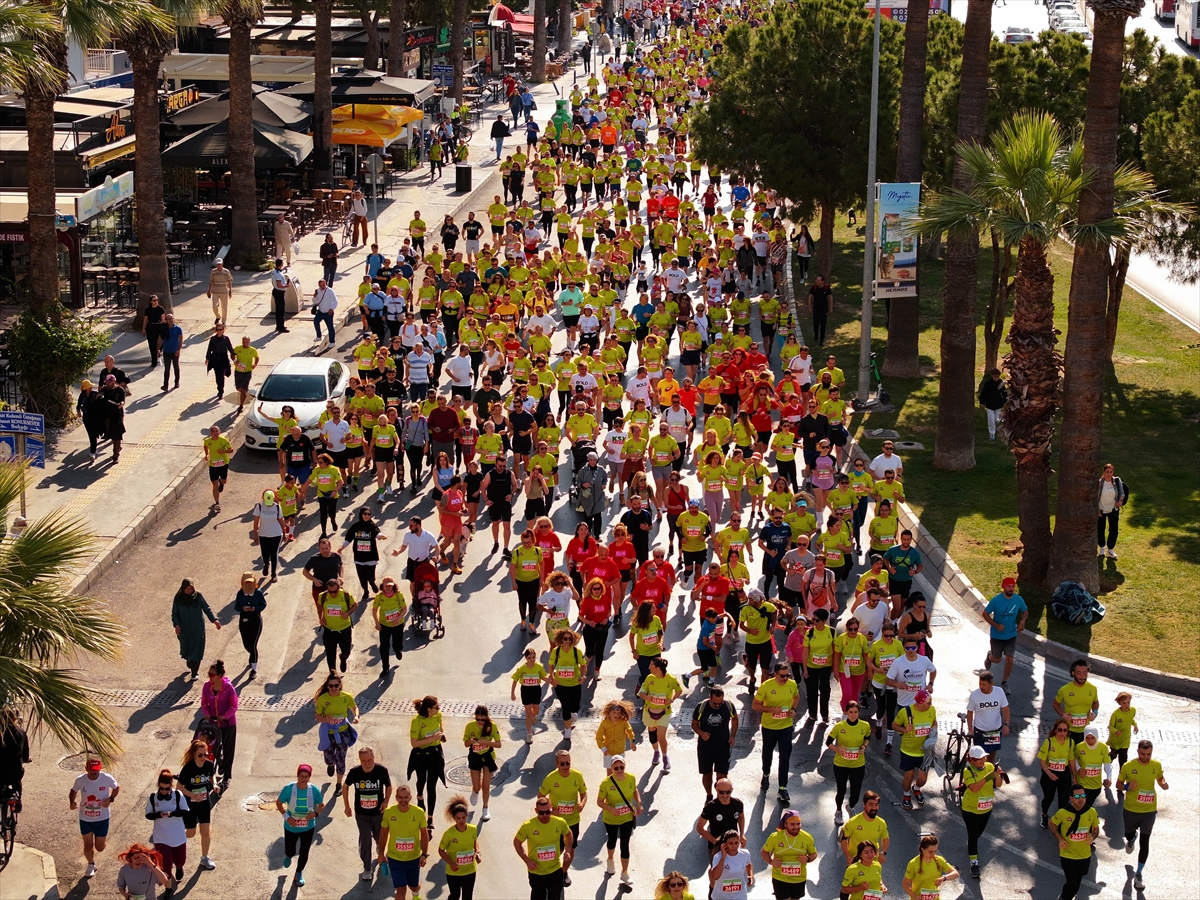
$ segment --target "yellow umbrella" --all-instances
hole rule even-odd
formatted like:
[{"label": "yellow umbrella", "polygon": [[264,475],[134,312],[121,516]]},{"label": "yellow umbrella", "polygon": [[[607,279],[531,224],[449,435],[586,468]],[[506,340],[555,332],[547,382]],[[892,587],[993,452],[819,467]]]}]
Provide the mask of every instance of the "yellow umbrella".
[{"label": "yellow umbrella", "polygon": [[423,119],[424,114],[422,110],[414,107],[377,105],[378,104],[350,104],[337,107],[333,111],[333,122],[351,119],[386,119],[400,126]]},{"label": "yellow umbrella", "polygon": [[403,136],[404,126],[385,119],[352,118],[341,121],[335,121],[332,128],[334,144],[345,145],[364,145],[384,149]]}]

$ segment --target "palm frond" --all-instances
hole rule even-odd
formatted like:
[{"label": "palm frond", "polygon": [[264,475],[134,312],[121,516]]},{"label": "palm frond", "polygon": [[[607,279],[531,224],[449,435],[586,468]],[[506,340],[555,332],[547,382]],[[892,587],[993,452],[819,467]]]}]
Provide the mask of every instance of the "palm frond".
[{"label": "palm frond", "polygon": [[91,749],[108,763],[120,753],[117,724],[101,707],[94,692],[82,686],[80,680],[81,672],[67,669],[45,668],[26,661],[0,655],[0,703],[21,711],[31,731],[44,725],[66,748]]},{"label": "palm frond", "polygon": [[165,34],[171,33],[173,23],[170,15],[147,0],[70,0],[62,5],[62,23],[65,30],[86,45],[95,45],[112,39],[114,35],[130,31],[140,26],[154,28]]}]

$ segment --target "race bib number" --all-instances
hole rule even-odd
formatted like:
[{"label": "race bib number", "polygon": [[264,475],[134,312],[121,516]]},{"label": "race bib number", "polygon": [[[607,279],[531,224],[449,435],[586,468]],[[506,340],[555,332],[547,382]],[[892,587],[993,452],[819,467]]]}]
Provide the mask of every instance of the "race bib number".
[{"label": "race bib number", "polygon": [[622,803],[613,807],[613,815],[618,817],[628,815],[630,812],[630,807],[626,804]]},{"label": "race bib number", "polygon": [[529,572],[537,572],[539,569],[539,562],[535,559],[533,560],[523,560],[521,565],[522,571]]},{"label": "race bib number", "polygon": [[574,668],[556,668],[554,671],[555,677],[560,680],[573,678],[576,673]]},{"label": "race bib number", "polygon": [[935,887],[922,889],[919,895],[919,900],[940,900],[940,889]]},{"label": "race bib number", "polygon": [[541,846],[536,849],[536,858],[538,862],[553,862],[557,857],[559,849],[555,846]]},{"label": "race bib number", "polygon": [[779,866],[780,874],[784,876],[800,876],[803,874],[801,866],[797,863],[786,863]]},{"label": "race bib number", "polygon": [[931,725],[921,725],[919,724],[915,726],[915,735],[919,737],[927,737],[931,730]]},{"label": "race bib number", "polygon": [[978,800],[977,807],[978,812],[986,812],[992,809],[994,800],[990,797],[986,798],[981,798]]},{"label": "race bib number", "polygon": [[[292,463],[297,465],[302,464],[306,461],[306,454],[302,451],[292,451],[290,455]],[[323,476],[327,478],[330,476]]]},{"label": "race bib number", "polygon": [[1138,791],[1137,796],[1137,803],[1152,804],[1156,802],[1156,793],[1152,790],[1150,791]]},{"label": "race bib number", "polygon": [[356,541],[355,546],[356,551],[362,553],[369,553],[372,548],[371,541],[368,539],[360,539]]},{"label": "race bib number", "polygon": [[644,646],[652,646],[658,644],[658,634],[656,631],[655,633],[642,635],[641,641]]},{"label": "race bib number", "polygon": [[721,892],[730,894],[741,892],[743,887],[743,881],[740,878],[736,879],[723,879],[721,883]]},{"label": "race bib number", "polygon": [[529,687],[536,687],[540,685],[540,679],[537,675],[531,676],[527,675],[522,677],[521,682],[522,686]]},{"label": "race bib number", "polygon": [[378,797],[374,795],[362,795],[360,794],[358,798],[358,802],[361,809],[366,810],[372,810],[378,808]]},{"label": "race bib number", "polygon": [[1069,722],[1072,729],[1081,729],[1087,726],[1088,720],[1088,716],[1086,715],[1073,715],[1069,716]]},{"label": "race bib number", "polygon": [[652,693],[648,695],[648,703],[653,706],[662,707],[666,705],[666,694]]},{"label": "race bib number", "polygon": [[883,900],[884,895],[881,891],[877,891],[870,889],[868,889],[863,892],[863,900]]},{"label": "race bib number", "polygon": [[840,753],[841,757],[847,761],[856,761],[860,758],[862,753],[861,748],[849,749],[851,748],[841,748]]},{"label": "race bib number", "polygon": [[550,613],[549,620],[554,621],[565,621],[567,617],[566,613],[558,610],[553,611],[555,612]]},{"label": "race bib number", "polygon": [[862,662],[861,656],[848,656],[844,658],[844,663],[848,666],[854,668],[860,666]]},{"label": "race bib number", "polygon": [[561,816],[569,816],[575,813],[575,803],[558,803],[555,807],[555,814]]},{"label": "race bib number", "polygon": [[394,850],[398,853],[412,853],[416,848],[415,838],[409,837],[396,837],[393,842]]},{"label": "race bib number", "polygon": [[197,790],[192,792],[193,796],[192,798],[193,802],[203,802],[207,800],[208,796],[208,790]]},{"label": "race bib number", "polygon": [[830,548],[826,548],[825,553],[826,553],[827,561],[830,565],[839,564],[842,558],[842,554],[840,550]]},{"label": "race bib number", "polygon": [[780,709],[777,708],[772,711],[772,718],[782,720],[790,717],[790,710]]},{"label": "race bib number", "polygon": [[303,828],[307,826],[308,822],[307,817],[296,817],[292,816],[287,819],[287,824],[295,828]]},{"label": "race bib number", "polygon": [[327,604],[325,610],[327,618],[340,618],[344,616],[344,608],[339,604]]},{"label": "race bib number", "polygon": [[1088,765],[1083,768],[1083,776],[1091,778],[1100,777],[1102,770],[1101,766]]},{"label": "race bib number", "polygon": [[85,803],[82,808],[84,818],[93,819],[101,819],[103,807],[97,802],[91,803]]},{"label": "race bib number", "polygon": [[702,528],[695,526],[687,526],[685,530],[686,535],[690,538],[699,538],[702,534]]},{"label": "race bib number", "polygon": [[402,617],[402,614],[400,610],[386,612],[384,617],[386,622],[389,626],[393,626],[400,622]]},{"label": "race bib number", "polygon": [[1048,763],[1048,767],[1051,771],[1058,772],[1065,771],[1067,764],[1065,760],[1059,760],[1051,759]]},{"label": "race bib number", "polygon": [[475,854],[474,850],[469,850],[467,851],[457,851],[455,857],[456,864],[461,867],[470,865],[475,862]]},{"label": "race bib number", "polygon": [[332,475],[328,474],[318,474],[318,485],[322,487],[327,487],[332,484]]},{"label": "race bib number", "polygon": [[812,657],[809,662],[809,666],[821,667],[829,665],[830,659],[828,655],[818,655]]},{"label": "race bib number", "polygon": [[1090,832],[1086,831],[1077,831],[1072,832],[1069,836],[1069,840],[1076,842],[1088,841],[1090,837]]},{"label": "race bib number", "polygon": [[472,750],[477,754],[482,754],[490,750],[490,746],[486,742],[476,741],[472,743]]}]

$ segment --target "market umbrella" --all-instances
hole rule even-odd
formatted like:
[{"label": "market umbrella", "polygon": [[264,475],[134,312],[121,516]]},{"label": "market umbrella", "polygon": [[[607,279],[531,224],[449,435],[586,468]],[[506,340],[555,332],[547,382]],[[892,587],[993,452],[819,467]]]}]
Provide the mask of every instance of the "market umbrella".
[{"label": "market umbrella", "polygon": [[350,119],[365,119],[386,120],[401,126],[420,120],[424,117],[423,110],[413,107],[358,103],[342,105],[333,109],[332,118],[335,123]]},{"label": "market umbrella", "polygon": [[512,10],[507,6],[502,3],[498,3],[490,10],[488,21],[488,25],[493,26],[501,25],[505,23],[511,24],[516,22],[516,17]]},{"label": "market umbrella", "polygon": [[[419,106],[432,96],[437,84],[429,80],[390,77],[381,72],[362,69],[353,69],[334,75],[332,79],[332,97],[336,103],[347,103],[357,101],[368,103],[397,103],[412,106]],[[285,87],[275,93],[310,99],[315,95],[315,81],[306,81]]]},{"label": "market umbrella", "polygon": [[[274,92],[262,85],[253,85],[253,118],[255,122],[298,131],[307,131],[311,126],[311,114],[307,104],[301,100]],[[172,116],[171,123],[181,126],[198,126],[214,124],[226,120],[229,115],[229,92],[225,92],[187,108]]]},{"label": "market umbrella", "polygon": [[[163,162],[169,165],[203,168],[228,167],[230,153],[229,149],[228,118],[186,137],[167,148],[162,154]],[[257,169],[278,169],[298,165],[313,152],[312,136],[254,121],[255,165]]]}]

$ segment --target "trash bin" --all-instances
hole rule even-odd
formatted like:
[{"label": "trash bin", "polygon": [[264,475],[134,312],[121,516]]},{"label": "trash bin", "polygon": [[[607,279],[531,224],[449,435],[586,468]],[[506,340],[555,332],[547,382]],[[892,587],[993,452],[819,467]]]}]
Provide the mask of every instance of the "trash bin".
[{"label": "trash bin", "polygon": [[295,277],[291,277],[285,290],[285,312],[291,316],[300,312],[301,304],[301,287],[299,279]]},{"label": "trash bin", "polygon": [[456,164],[455,168],[456,184],[456,192],[462,193],[472,191],[472,167],[468,164]]}]

